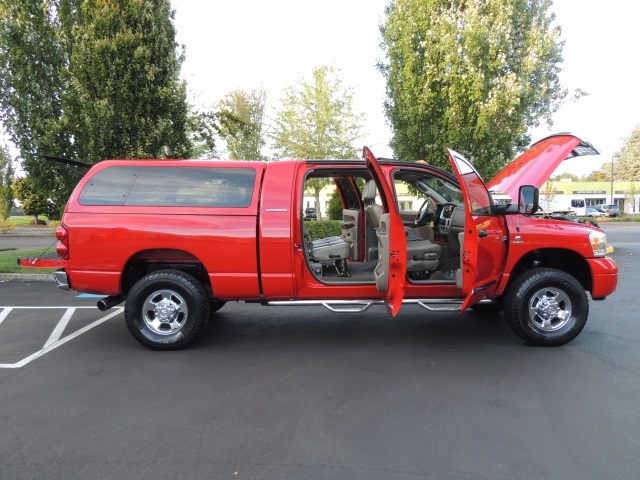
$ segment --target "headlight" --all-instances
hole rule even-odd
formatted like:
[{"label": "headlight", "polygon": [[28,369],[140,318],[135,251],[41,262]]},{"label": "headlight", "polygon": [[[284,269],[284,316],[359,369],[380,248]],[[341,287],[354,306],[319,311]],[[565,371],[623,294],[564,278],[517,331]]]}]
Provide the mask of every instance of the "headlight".
[{"label": "headlight", "polygon": [[602,232],[595,231],[591,231],[589,234],[590,243],[593,251],[594,256],[598,257],[602,257],[606,255],[606,234]]}]

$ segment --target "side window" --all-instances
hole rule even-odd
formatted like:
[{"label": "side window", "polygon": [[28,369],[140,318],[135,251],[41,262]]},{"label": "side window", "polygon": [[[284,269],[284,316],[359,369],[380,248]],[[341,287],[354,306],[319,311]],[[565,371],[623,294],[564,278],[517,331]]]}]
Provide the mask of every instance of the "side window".
[{"label": "side window", "polygon": [[346,209],[359,209],[360,204],[359,199],[361,196],[362,185],[364,184],[364,180],[360,178],[355,178],[355,185],[352,183],[350,178],[346,177],[336,178],[336,183],[343,195],[343,199]]},{"label": "side window", "polygon": [[468,161],[458,154],[452,154],[452,157],[465,184],[467,189],[472,214],[481,215],[489,215],[493,213],[493,203],[490,195],[480,176],[476,170]]},{"label": "side window", "polygon": [[307,176],[304,184],[303,205],[314,207],[316,206],[316,196],[319,197],[321,210],[320,213],[322,217],[334,218],[337,219],[342,217],[343,202],[345,209],[360,210],[360,200],[365,183],[364,177],[357,176],[360,172],[334,170],[313,170]]},{"label": "side window", "polygon": [[394,188],[396,195],[396,203],[399,212],[413,210],[414,205],[417,205],[416,210],[421,203],[419,199],[419,193],[415,187],[409,183],[394,178]]},{"label": "side window", "polygon": [[252,198],[256,175],[256,171],[251,168],[157,167],[131,166],[114,166],[102,170],[94,175],[85,186],[79,197],[79,203],[83,205],[172,206],[214,207],[249,207]]}]

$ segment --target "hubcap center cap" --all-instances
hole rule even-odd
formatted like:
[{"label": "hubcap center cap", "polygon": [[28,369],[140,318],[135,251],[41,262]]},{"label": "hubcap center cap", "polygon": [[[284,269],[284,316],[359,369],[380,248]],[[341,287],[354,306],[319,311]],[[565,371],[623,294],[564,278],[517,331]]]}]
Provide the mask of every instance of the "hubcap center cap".
[{"label": "hubcap center cap", "polygon": [[168,299],[164,299],[157,304],[155,312],[157,319],[163,322],[169,322],[175,319],[179,310],[176,304]]},{"label": "hubcap center cap", "polygon": [[539,312],[542,317],[547,318],[552,318],[559,312],[559,307],[556,301],[552,300],[544,299],[539,307]]}]

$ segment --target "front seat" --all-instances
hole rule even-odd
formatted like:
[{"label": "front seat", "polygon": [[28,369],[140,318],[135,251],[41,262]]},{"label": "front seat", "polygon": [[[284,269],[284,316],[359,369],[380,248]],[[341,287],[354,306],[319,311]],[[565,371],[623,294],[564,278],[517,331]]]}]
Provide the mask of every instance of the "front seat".
[{"label": "front seat", "polygon": [[[428,240],[409,240],[407,243],[407,271],[432,271],[438,268],[441,251],[441,246],[433,243]],[[375,180],[369,180],[365,186],[362,197],[365,210],[367,229],[372,228],[378,230],[382,213],[382,206],[375,204],[376,188]],[[376,254],[374,258],[377,258],[377,247]]]},{"label": "front seat", "polygon": [[365,256],[367,261],[373,261],[378,259],[378,246],[376,232],[380,224],[380,218],[382,214],[382,206],[375,204],[376,190],[376,185],[374,180],[368,180],[362,192],[362,199],[364,208],[365,226]]},{"label": "front seat", "polygon": [[363,190],[362,198],[365,210],[366,220],[368,224],[369,224],[375,229],[379,228],[381,215],[382,215],[382,206],[375,204],[376,190],[376,185],[374,180],[369,180],[366,184]]},{"label": "front seat", "polygon": [[407,271],[432,271],[438,268],[441,251],[441,246],[437,244],[432,243],[428,240],[417,240],[413,241],[407,241]]}]

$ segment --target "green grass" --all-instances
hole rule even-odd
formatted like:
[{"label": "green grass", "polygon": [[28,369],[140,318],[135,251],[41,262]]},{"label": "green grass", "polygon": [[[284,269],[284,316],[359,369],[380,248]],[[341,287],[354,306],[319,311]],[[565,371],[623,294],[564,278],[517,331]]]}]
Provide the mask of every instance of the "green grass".
[{"label": "green grass", "polygon": [[[34,221],[34,217],[32,216],[12,216],[7,220],[9,220],[16,224],[21,226],[30,224],[30,222]],[[41,220],[48,221],[47,217],[43,216],[38,216],[39,220]]]},{"label": "green grass", "polygon": [[0,273],[22,273],[43,274],[47,274],[56,270],[54,269],[27,268],[21,267],[17,264],[17,258],[36,257],[43,253],[43,249],[38,250],[16,252],[18,251],[3,251],[0,255]]}]

